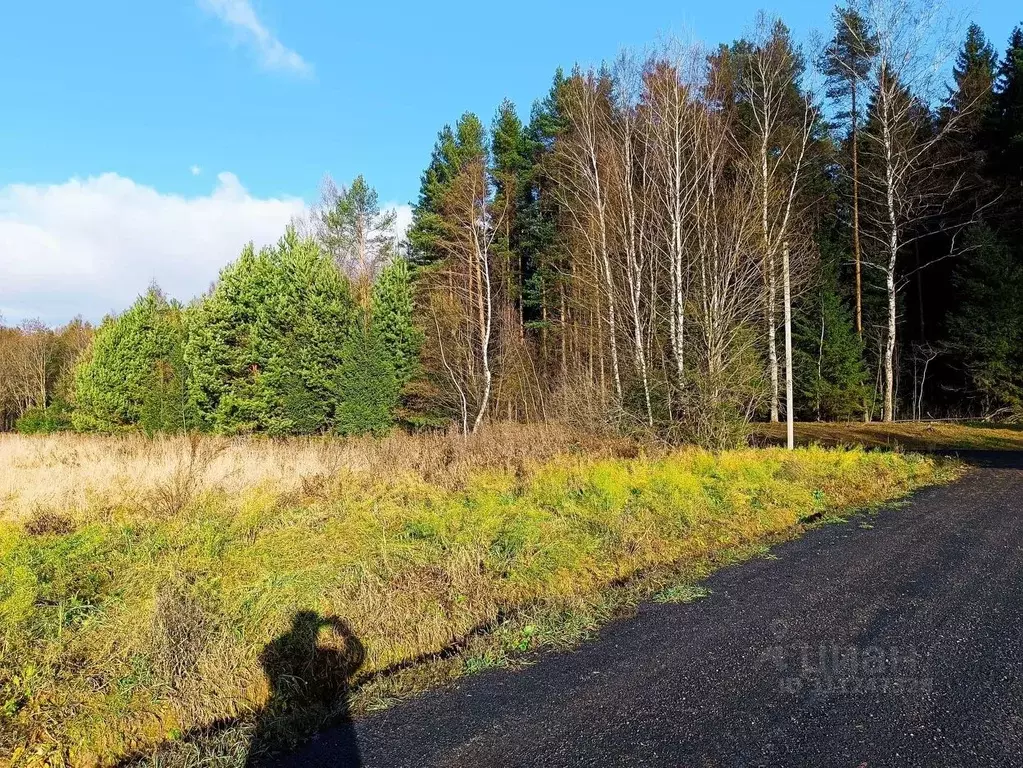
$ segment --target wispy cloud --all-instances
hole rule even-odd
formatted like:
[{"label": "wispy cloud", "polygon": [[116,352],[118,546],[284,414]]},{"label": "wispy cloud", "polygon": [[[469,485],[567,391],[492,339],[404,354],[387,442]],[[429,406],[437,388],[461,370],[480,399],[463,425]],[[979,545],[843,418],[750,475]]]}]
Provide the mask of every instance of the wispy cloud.
[{"label": "wispy cloud", "polygon": [[190,171],[193,176],[199,176],[202,172],[202,168],[198,165],[191,165]]},{"label": "wispy cloud", "polygon": [[262,23],[252,6],[250,0],[198,0],[200,6],[217,17],[227,26],[236,32],[245,43],[253,48],[264,67],[271,70],[287,72],[303,76],[312,76],[313,66],[295,51],[287,47]]}]

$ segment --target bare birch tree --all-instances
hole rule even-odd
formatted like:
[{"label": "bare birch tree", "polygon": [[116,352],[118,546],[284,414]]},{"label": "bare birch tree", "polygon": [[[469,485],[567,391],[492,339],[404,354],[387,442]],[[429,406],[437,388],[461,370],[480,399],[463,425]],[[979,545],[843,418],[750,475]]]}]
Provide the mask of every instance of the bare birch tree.
[{"label": "bare birch tree", "polygon": [[444,272],[435,283],[434,292],[440,294],[440,301],[447,304],[449,319],[446,334],[434,309],[440,349],[444,367],[458,393],[464,431],[476,432],[488,414],[494,379],[494,343],[498,314],[496,310],[499,281],[495,272],[494,246],[504,213],[494,208],[485,156],[469,160],[453,180],[442,201],[443,233],[438,245],[447,258]]},{"label": "bare birch tree", "polygon": [[670,46],[648,63],[645,75],[645,102],[648,118],[649,161],[661,236],[655,244],[667,266],[669,290],[668,305],[669,345],[678,386],[683,385],[685,375],[686,307],[691,287],[691,262],[697,228],[693,224],[699,197],[705,191],[702,187],[703,171],[697,164],[699,153],[695,151],[697,138],[708,129],[706,108],[699,98],[701,81],[698,71],[703,65],[704,56],[698,49]]},{"label": "bare birch tree", "polygon": [[778,422],[780,393],[777,333],[778,266],[783,242],[789,237],[801,175],[817,115],[814,103],[800,92],[798,80],[802,65],[790,43],[787,30],[781,22],[761,15],[752,49],[744,58],[739,84],[739,98],[749,109],[751,141],[739,144],[747,161],[753,166],[760,221],[759,251],[764,274],[768,361],[771,384],[770,418],[772,422]]},{"label": "bare birch tree", "polygon": [[643,392],[647,424],[654,427],[647,353],[647,306],[655,297],[648,294],[647,272],[651,268],[652,214],[650,203],[653,192],[653,175],[649,160],[650,151],[646,121],[640,109],[642,90],[642,71],[633,58],[623,55],[619,60],[615,71],[609,146],[609,216],[617,258],[612,262],[623,275],[620,281],[609,279],[607,284],[613,289],[618,282],[623,286],[634,368]]},{"label": "bare birch tree", "polygon": [[873,256],[868,263],[883,277],[887,308],[883,355],[883,420],[894,420],[896,380],[895,361],[898,319],[898,296],[902,286],[898,269],[900,252],[920,236],[916,226],[926,217],[935,217],[958,182],[951,181],[936,151],[951,132],[955,132],[969,109],[960,109],[947,121],[939,123],[931,119],[930,107],[938,100],[943,65],[954,51],[947,10],[941,4],[912,0],[868,0],[864,12],[876,36],[877,53],[871,81],[872,102],[868,121],[862,133],[865,141],[864,187],[871,200],[864,235],[871,240]]},{"label": "bare birch tree", "polygon": [[[576,236],[585,246],[596,268],[599,289],[597,318],[598,325],[605,324],[615,397],[621,403],[623,391],[618,349],[619,304],[612,263],[609,150],[611,114],[611,79],[608,73],[591,71],[575,72],[565,85],[563,106],[568,129],[564,138],[556,144],[550,163],[556,180],[555,193]],[[602,366],[602,349],[598,359]]]}]

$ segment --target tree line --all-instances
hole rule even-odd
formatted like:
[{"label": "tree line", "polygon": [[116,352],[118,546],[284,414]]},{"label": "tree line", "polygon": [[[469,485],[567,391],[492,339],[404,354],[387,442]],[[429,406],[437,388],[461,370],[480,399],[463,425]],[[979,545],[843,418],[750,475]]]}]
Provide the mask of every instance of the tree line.
[{"label": "tree line", "polygon": [[751,36],[711,50],[671,43],[643,56],[626,53],[611,64],[559,73],[524,125],[511,103],[501,104],[488,131],[473,113],[442,129],[422,181],[409,240],[411,256],[419,268],[426,365],[437,402],[468,430],[486,418],[546,418],[553,414],[666,431],[707,442],[730,441],[751,418],[777,420],[782,412],[781,288],[787,276],[795,290],[793,370],[798,417],[813,419],[877,419],[1019,415],[1023,362],[1020,214],[1023,54],[1018,27],[1001,59],[976,25],[970,27],[951,68],[943,66],[945,51],[955,55],[943,10],[926,3],[868,0],[835,8],[832,35],[811,57],[797,47],[783,21],[761,15]]},{"label": "tree line", "polygon": [[249,244],[237,260],[225,268],[209,292],[185,306],[153,286],[122,314],[108,317],[94,330],[78,322],[57,334],[37,325],[6,331],[23,339],[60,338],[79,328],[85,339],[71,362],[52,375],[46,392],[38,376],[29,379],[16,425],[21,431],[38,432],[72,429],[85,432],[141,430],[149,434],[198,430],[227,434],[256,433],[279,435],[332,432],[345,435],[387,432],[399,417],[402,391],[418,371],[419,329],[414,325],[412,279],[407,261],[398,257],[392,214],[381,212],[375,194],[360,176],[347,188],[327,187],[322,204],[304,221],[294,223],[276,245],[256,250]]},{"label": "tree line", "polygon": [[[25,428],[123,429],[346,434],[453,424],[468,434],[489,420],[571,419],[591,428],[652,430],[671,438],[719,445],[737,441],[753,419],[778,420],[784,412],[783,285],[792,285],[794,412],[804,420],[1008,416],[1023,414],[1023,139],[1023,30],[1015,28],[1001,57],[976,25],[970,25],[949,73],[942,57],[954,51],[940,7],[917,1],[864,0],[835,8],[831,36],[813,53],[799,48],[782,20],[760,15],[750,36],[712,49],[672,42],[644,54],[625,53],[607,65],[556,72],[549,94],[535,103],[526,123],[506,100],[488,126],[471,112],[441,130],[422,179],[411,228],[401,243],[363,178],[340,190],[327,181],[320,203],[273,248],[245,250],[207,294],[184,307],[152,289],[131,308],[92,331],[80,322],[57,332],[36,326],[2,331],[4,427],[26,410]],[[42,381],[31,361],[34,339],[66,337]]]}]

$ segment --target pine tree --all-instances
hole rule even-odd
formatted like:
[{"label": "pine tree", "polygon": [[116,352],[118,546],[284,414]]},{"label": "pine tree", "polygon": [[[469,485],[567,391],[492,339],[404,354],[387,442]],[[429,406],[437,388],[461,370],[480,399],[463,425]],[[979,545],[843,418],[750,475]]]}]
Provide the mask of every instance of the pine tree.
[{"label": "pine tree", "polygon": [[521,122],[512,103],[506,99],[500,106],[493,122],[491,143],[495,196],[494,205],[497,210],[503,211],[503,227],[495,243],[495,251],[503,265],[505,294],[517,307],[520,335],[524,333],[524,316],[522,300],[524,281],[524,270],[521,231],[523,223],[523,213],[528,197],[528,188],[525,183],[529,163],[528,146]]},{"label": "pine tree", "polygon": [[840,107],[835,118],[849,126],[848,137],[852,183],[852,211],[853,253],[855,269],[855,318],[857,334],[862,338],[863,328],[862,295],[862,253],[859,208],[860,204],[859,143],[858,129],[861,121],[862,100],[860,94],[878,50],[876,38],[868,23],[853,6],[848,6],[834,11],[835,34],[822,56],[821,67],[827,79],[827,96]]},{"label": "pine tree", "polygon": [[456,175],[467,163],[480,158],[486,154],[486,132],[480,119],[474,113],[465,113],[457,122],[454,131],[447,125],[440,132],[432,154],[430,163],[422,175],[419,198],[413,209],[413,220],[407,236],[410,257],[413,264],[420,266],[432,264],[442,256],[438,243],[444,233],[440,212],[442,200]]},{"label": "pine tree", "polygon": [[383,270],[373,286],[370,327],[371,331],[379,340],[390,359],[399,390],[403,389],[411,381],[418,371],[420,350],[423,340],[423,333],[415,323],[414,290],[411,271],[407,262],[399,257]]},{"label": "pine tree", "polygon": [[223,270],[213,291],[192,309],[184,358],[190,371],[189,395],[206,428],[221,433],[266,432],[271,434],[322,431],[331,427],[337,407],[337,375],[344,357],[342,347],[358,321],[349,282],[313,240],[301,239],[291,227],[277,245],[257,252],[249,245],[238,260]]},{"label": "pine tree", "polygon": [[371,284],[379,270],[395,257],[397,249],[396,235],[394,231],[396,212],[381,210],[376,190],[368,185],[363,176],[359,174],[350,185],[337,190],[332,183],[327,183],[322,208],[315,213],[317,236],[323,250],[333,258],[339,269],[353,281],[360,304],[364,306],[368,303]]},{"label": "pine tree", "polygon": [[[541,353],[546,357],[549,353],[550,330],[559,327],[562,343],[567,338],[566,278],[570,271],[558,235],[560,209],[552,189],[553,183],[545,171],[545,161],[553,150],[558,137],[568,128],[561,104],[566,81],[561,69],[556,72],[550,91],[544,98],[534,103],[529,124],[524,134],[526,160],[520,181],[524,197],[519,219],[519,245],[524,276],[523,281],[522,314],[527,327],[539,331]],[[561,359],[562,369],[567,364],[563,343]]]},{"label": "pine tree", "polygon": [[181,307],[169,300],[154,285],[121,315],[106,318],[96,332],[91,344],[75,371],[73,388],[74,408],[72,420],[75,429],[81,431],[113,431],[140,426],[151,432],[180,430],[190,425],[190,419],[184,398],[185,374],[182,351],[184,328]]}]

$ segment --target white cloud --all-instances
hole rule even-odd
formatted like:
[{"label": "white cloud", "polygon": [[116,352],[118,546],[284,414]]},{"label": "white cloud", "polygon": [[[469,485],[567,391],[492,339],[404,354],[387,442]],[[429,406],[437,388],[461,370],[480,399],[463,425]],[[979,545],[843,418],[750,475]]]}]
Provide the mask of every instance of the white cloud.
[{"label": "white cloud", "polygon": [[190,171],[193,176],[199,176],[202,172],[202,168],[198,165],[191,165]]},{"label": "white cloud", "polygon": [[264,67],[271,70],[288,72],[303,76],[310,76],[314,69],[300,54],[284,45],[259,19],[249,0],[198,0],[200,6],[220,19],[223,23],[236,32],[239,38],[254,49]]},{"label": "white cloud", "polygon": [[304,213],[305,205],[301,199],[262,199],[251,196],[232,173],[220,173],[215,188],[209,195],[189,198],[166,194],[113,173],[54,185],[14,184],[0,189],[0,312],[8,323],[36,316],[50,323],[64,322],[79,313],[94,322],[108,312],[123,310],[154,280],[171,295],[184,301],[206,290],[224,265],[237,257],[245,243],[252,241],[258,246],[277,241],[291,219]]},{"label": "white cloud", "polygon": [[384,210],[395,212],[395,218],[394,231],[399,240],[404,240],[406,234],[412,222],[412,208],[409,204],[391,203],[387,203],[380,207]]}]

